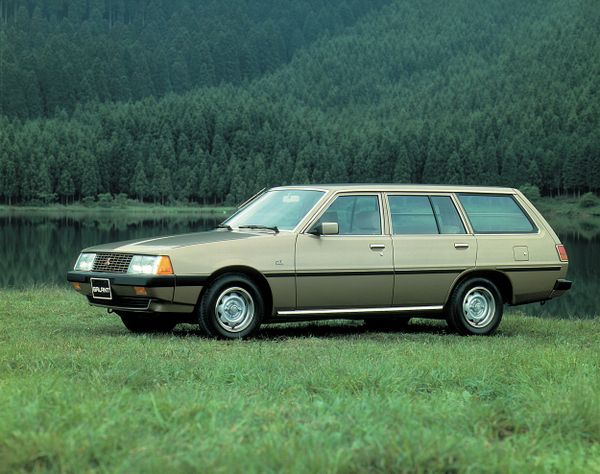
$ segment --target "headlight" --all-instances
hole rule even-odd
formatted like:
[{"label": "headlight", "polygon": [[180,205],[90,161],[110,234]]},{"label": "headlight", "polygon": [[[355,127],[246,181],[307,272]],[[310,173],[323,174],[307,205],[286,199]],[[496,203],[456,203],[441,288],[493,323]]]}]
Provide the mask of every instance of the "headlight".
[{"label": "headlight", "polygon": [[139,274],[171,275],[173,272],[171,262],[168,256],[154,256],[134,255],[128,267],[128,273]]},{"label": "headlight", "polygon": [[74,270],[79,271],[91,271],[93,266],[94,260],[97,254],[93,253],[81,253],[74,267]]}]

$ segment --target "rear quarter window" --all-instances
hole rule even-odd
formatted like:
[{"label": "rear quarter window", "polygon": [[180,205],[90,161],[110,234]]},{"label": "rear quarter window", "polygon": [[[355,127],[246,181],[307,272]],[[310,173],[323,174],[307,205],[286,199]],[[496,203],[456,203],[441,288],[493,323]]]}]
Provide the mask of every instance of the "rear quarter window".
[{"label": "rear quarter window", "polygon": [[513,196],[509,195],[467,194],[459,194],[458,197],[466,213],[475,233],[526,233],[535,232],[536,228],[530,219],[525,213],[523,209],[518,205]]}]

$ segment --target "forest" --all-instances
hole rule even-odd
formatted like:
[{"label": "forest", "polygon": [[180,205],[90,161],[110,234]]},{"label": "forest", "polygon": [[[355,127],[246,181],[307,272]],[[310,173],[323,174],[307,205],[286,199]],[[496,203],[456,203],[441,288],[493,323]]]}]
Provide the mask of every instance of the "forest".
[{"label": "forest", "polygon": [[544,195],[577,194],[600,189],[600,6],[596,0],[460,0],[442,3],[431,0],[359,1],[264,0],[246,1],[137,0],[1,0],[0,5],[0,204],[90,202],[107,193],[158,203],[232,204],[268,185],[325,182],[407,182],[537,186]]}]

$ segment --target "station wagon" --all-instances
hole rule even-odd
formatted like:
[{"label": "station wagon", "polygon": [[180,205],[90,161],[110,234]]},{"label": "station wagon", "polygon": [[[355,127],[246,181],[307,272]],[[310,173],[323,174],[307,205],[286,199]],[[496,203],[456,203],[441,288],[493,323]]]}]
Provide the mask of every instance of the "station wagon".
[{"label": "station wagon", "polygon": [[445,319],[452,330],[464,335],[493,335],[501,321],[504,306],[544,301],[560,296],[572,286],[566,278],[568,263],[566,250],[548,223],[519,190],[509,188],[487,187],[370,184],[366,185],[323,185],[275,187],[253,197],[214,230],[100,245],[84,249],[67,277],[74,289],[86,297],[89,303],[116,313],[128,329],[134,332],[170,331],[178,323],[195,323],[209,336],[234,339],[250,336],[264,323],[324,319],[360,319],[373,326],[404,325],[413,317]]}]

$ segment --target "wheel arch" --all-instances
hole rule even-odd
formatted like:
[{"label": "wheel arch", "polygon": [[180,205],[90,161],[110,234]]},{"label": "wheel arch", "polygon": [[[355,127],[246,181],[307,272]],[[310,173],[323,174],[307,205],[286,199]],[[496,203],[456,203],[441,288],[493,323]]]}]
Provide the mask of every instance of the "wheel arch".
[{"label": "wheel arch", "polygon": [[446,306],[449,302],[452,294],[457,286],[467,279],[472,278],[485,278],[494,283],[500,292],[504,302],[509,304],[513,303],[514,292],[512,283],[507,275],[503,272],[496,270],[489,269],[487,270],[482,270],[474,269],[460,275],[453,284],[446,298]]},{"label": "wheel arch", "polygon": [[206,291],[215,280],[224,275],[231,274],[240,274],[246,276],[256,284],[261,292],[265,303],[265,315],[266,319],[270,318],[273,308],[273,299],[272,290],[265,276],[259,271],[252,267],[240,265],[234,265],[221,268],[212,273],[208,278],[199,295],[197,304],[199,304],[203,297]]}]

